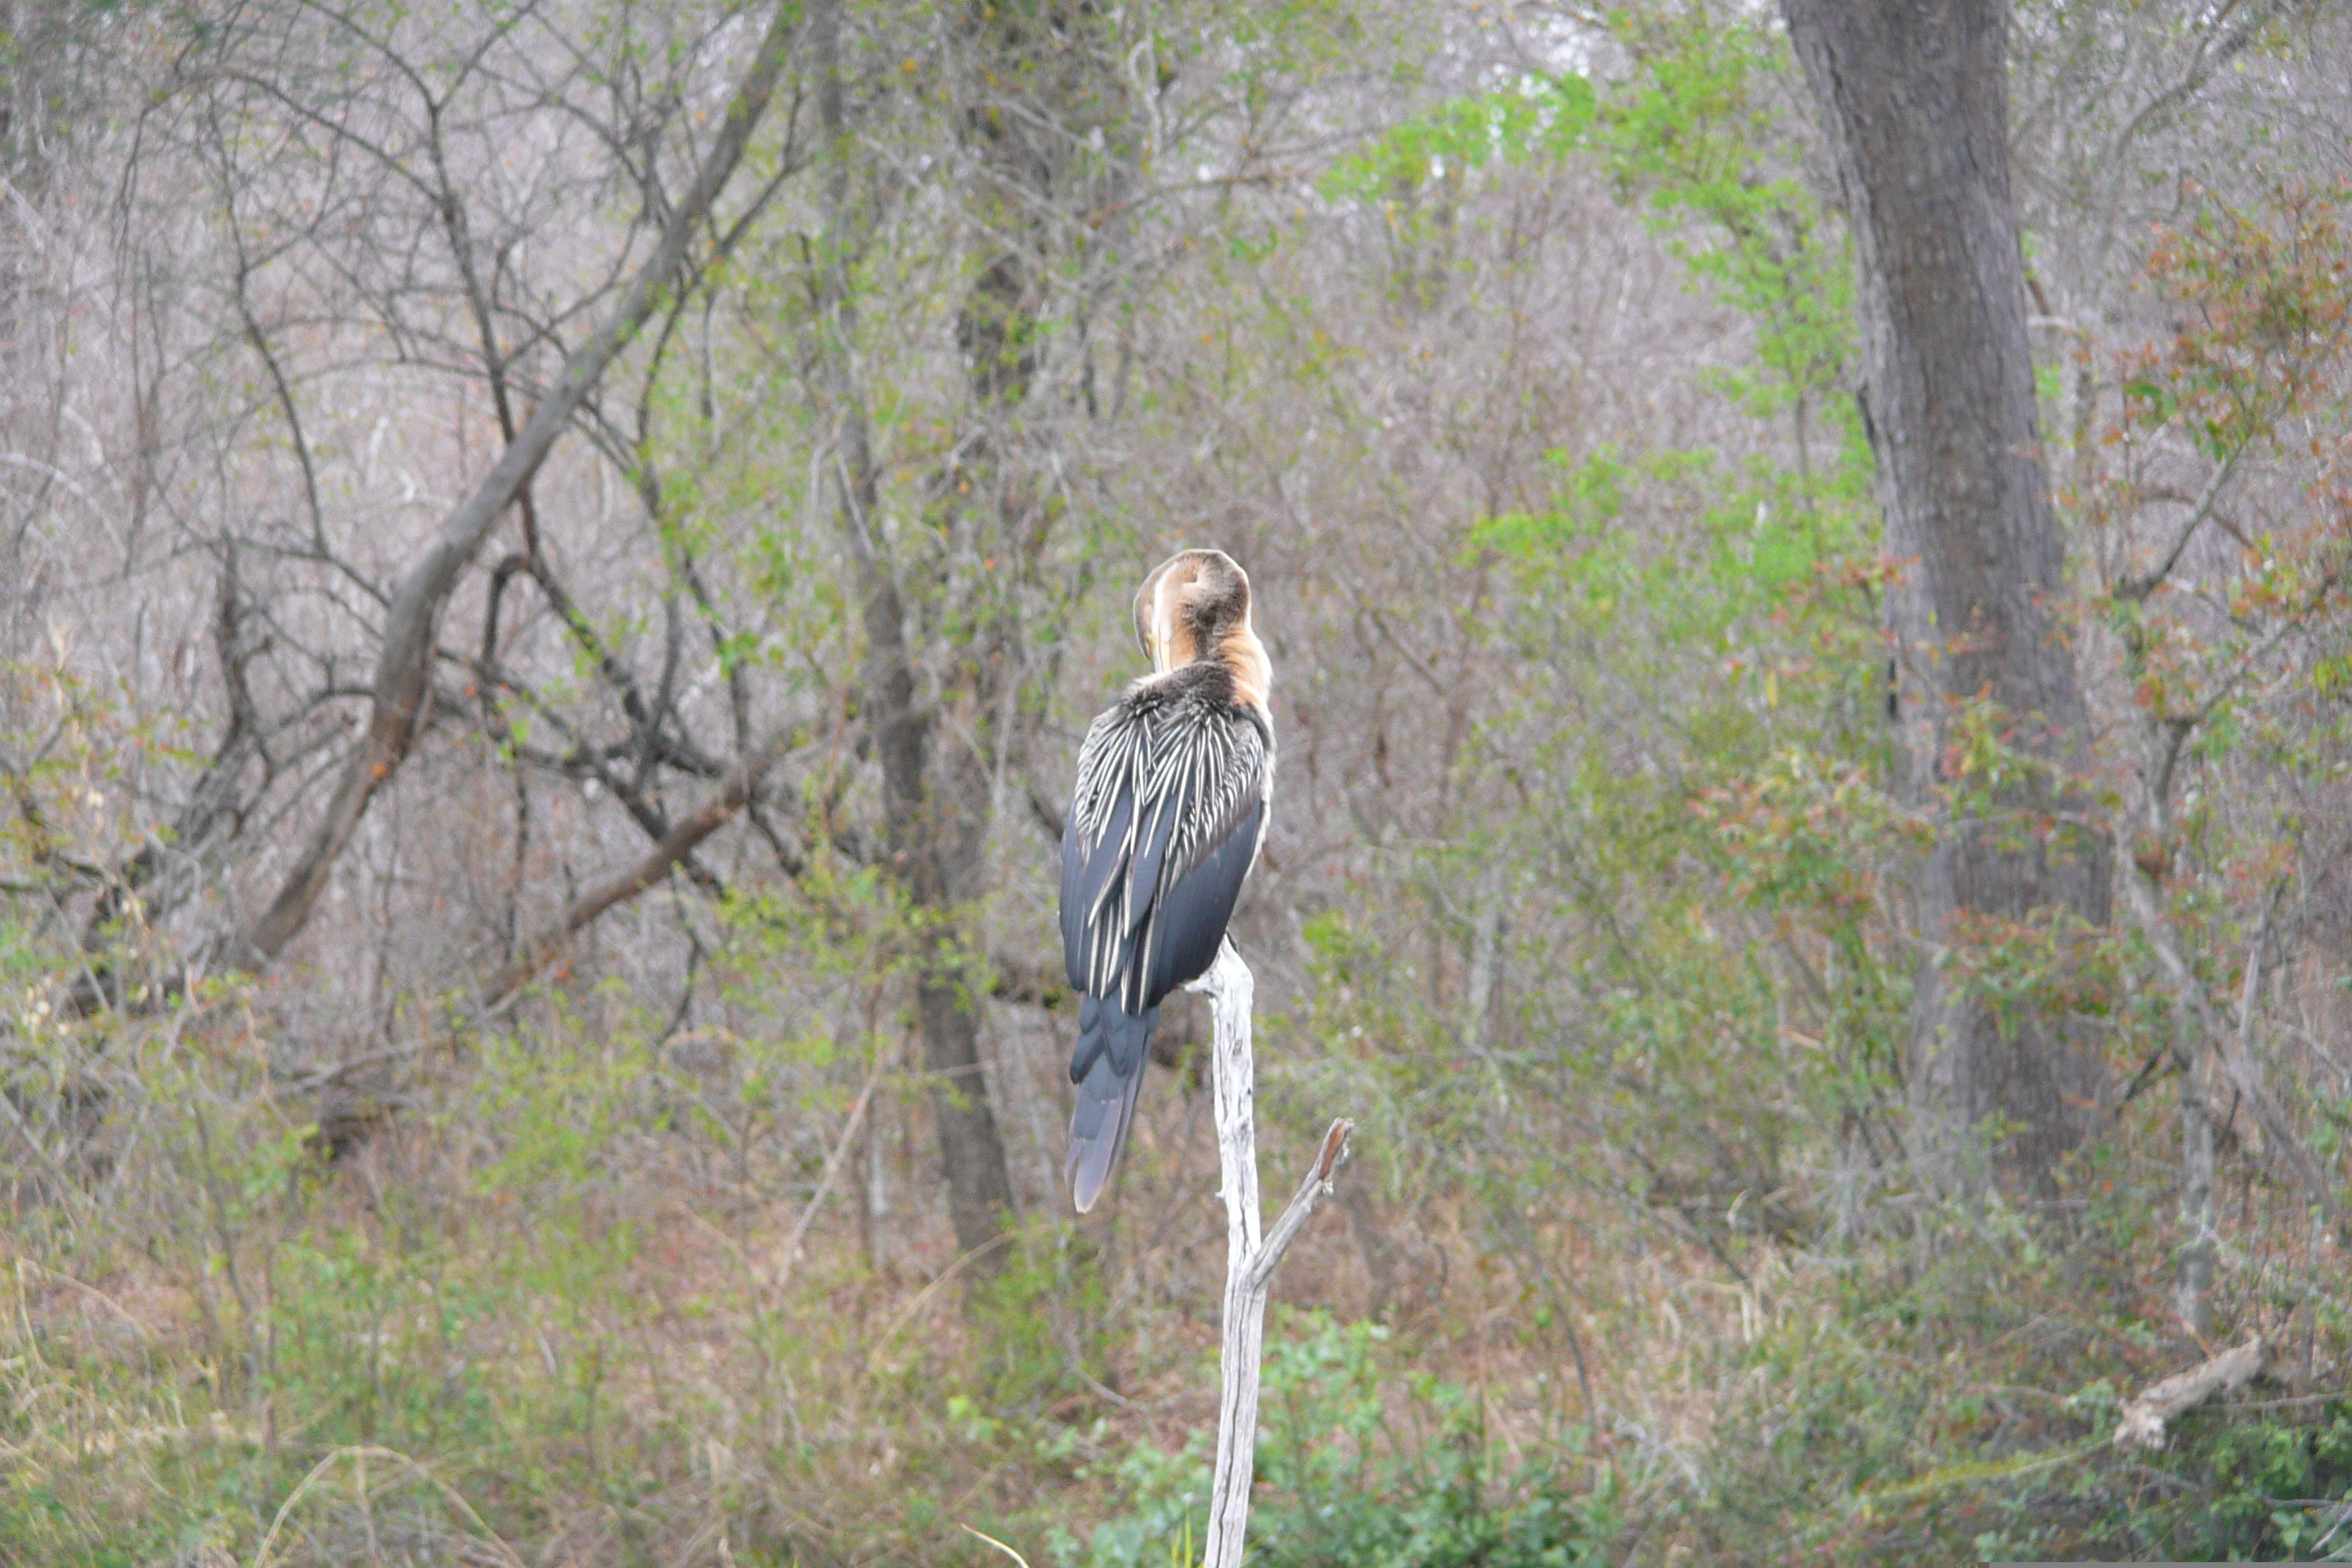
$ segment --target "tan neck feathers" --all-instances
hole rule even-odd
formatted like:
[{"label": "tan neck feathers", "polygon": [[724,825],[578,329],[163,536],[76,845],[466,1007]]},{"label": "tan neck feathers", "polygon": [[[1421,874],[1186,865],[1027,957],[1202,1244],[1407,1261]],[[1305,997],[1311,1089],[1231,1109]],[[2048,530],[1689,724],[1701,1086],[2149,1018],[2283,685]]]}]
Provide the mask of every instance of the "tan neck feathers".
[{"label": "tan neck feathers", "polygon": [[1222,637],[1217,655],[1231,673],[1237,697],[1270,718],[1270,660],[1247,619]]}]

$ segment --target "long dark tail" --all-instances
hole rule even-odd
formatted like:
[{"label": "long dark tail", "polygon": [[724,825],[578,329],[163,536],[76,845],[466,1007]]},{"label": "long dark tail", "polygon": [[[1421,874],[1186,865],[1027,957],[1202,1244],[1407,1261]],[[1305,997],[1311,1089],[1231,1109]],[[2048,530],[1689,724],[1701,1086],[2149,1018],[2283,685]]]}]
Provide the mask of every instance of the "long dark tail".
[{"label": "long dark tail", "polygon": [[1076,1212],[1087,1213],[1102,1193],[1128,1135],[1141,1084],[1150,1039],[1159,1014],[1156,1005],[1139,1016],[1125,1013],[1116,999],[1087,996],[1081,1004],[1079,1037],[1069,1071],[1077,1090],[1065,1170]]}]

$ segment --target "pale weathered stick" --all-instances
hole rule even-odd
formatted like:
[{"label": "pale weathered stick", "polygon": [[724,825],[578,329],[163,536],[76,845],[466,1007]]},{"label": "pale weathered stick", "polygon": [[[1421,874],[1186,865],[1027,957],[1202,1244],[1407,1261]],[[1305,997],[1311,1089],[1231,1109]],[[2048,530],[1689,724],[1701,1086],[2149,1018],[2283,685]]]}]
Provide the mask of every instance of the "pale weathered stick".
[{"label": "pale weathered stick", "polygon": [[2125,1450],[2162,1448],[2167,1441],[2166,1422],[2216,1394],[2230,1391],[2248,1382],[2263,1368],[2266,1345],[2258,1336],[2233,1349],[2212,1357],[2198,1366],[2155,1384],[2128,1403],[2114,1436],[2115,1446]]},{"label": "pale weathered stick", "polygon": [[1336,1119],[1296,1195],[1262,1239],[1254,1126],[1253,974],[1228,941],[1210,971],[1189,987],[1212,998],[1214,1024],[1213,1085],[1223,1188],[1228,1220],[1228,1278],[1223,1300],[1218,1439],[1203,1568],[1237,1568],[1242,1560],[1253,1473],[1265,1312],[1273,1275],[1283,1255],[1331,1184],[1331,1177],[1346,1152],[1353,1122]]}]

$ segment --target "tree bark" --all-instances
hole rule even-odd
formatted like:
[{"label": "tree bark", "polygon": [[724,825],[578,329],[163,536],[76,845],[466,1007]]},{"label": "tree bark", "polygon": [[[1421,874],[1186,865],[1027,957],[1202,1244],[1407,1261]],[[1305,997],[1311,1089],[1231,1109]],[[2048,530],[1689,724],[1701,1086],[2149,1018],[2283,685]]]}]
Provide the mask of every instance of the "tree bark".
[{"label": "tree bark", "polygon": [[1901,793],[1917,805],[1972,785],[1949,765],[1958,722],[1988,702],[2007,744],[2052,764],[2041,779],[2003,786],[1955,813],[1915,888],[1926,953],[1917,973],[1906,1058],[1916,1152],[1938,1184],[1975,1185],[1989,1121],[2006,1134],[2000,1163],[2031,1191],[2048,1192],[2057,1162],[2082,1139],[2100,1084],[2097,1065],[2053,1017],[1996,1018],[1949,971],[1943,959],[1973,925],[2105,926],[2110,911],[2109,852],[2092,837],[2032,826],[2060,820],[2088,755],[2087,715],[2068,642],[2048,603],[2063,592],[2063,552],[2042,452],[2020,238],[2009,189],[2005,0],[1783,0],[1792,41],[1820,109],[1854,238],[1865,380],[1862,398],[1885,518],[1885,551],[1901,570],[1885,600],[1895,665],[1889,698]]}]

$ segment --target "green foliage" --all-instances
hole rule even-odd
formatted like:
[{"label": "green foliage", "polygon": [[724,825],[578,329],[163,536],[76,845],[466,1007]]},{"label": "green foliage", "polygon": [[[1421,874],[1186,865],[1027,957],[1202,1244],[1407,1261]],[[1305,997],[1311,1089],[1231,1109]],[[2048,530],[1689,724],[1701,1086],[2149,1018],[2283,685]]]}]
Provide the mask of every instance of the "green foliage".
[{"label": "green foliage", "polygon": [[2127,422],[2150,432],[2177,423],[2214,460],[2282,435],[2281,424],[2340,394],[2333,374],[2352,328],[2352,246],[2347,243],[2346,209],[2352,201],[2352,184],[2330,187],[2282,192],[2267,211],[2245,212],[2217,203],[2201,203],[2181,228],[2160,231],[2147,265],[2149,284],[2196,310],[2168,342],[2153,343],[2123,365]]},{"label": "green foliage", "polygon": [[1855,353],[1850,264],[1845,243],[1792,164],[1788,129],[1756,90],[1762,78],[1791,70],[1784,35],[1758,12],[1722,21],[1696,10],[1648,19],[1622,16],[1617,30],[1636,60],[1636,74],[1595,122],[1591,148],[1620,189],[1644,201],[1648,218],[1693,273],[1755,323],[1758,373],[1732,373],[1723,384],[1759,416],[1791,408],[1801,422],[1810,409],[1852,435],[1858,421],[1848,399],[1834,395]]},{"label": "green foliage", "polygon": [[961,1380],[974,1408],[1034,1420],[1055,1399],[1076,1392],[1108,1370],[1109,1338],[1116,1331],[1098,1247],[1089,1245],[1055,1216],[1041,1216],[1026,1226],[1013,1249],[1011,1263],[993,1276],[973,1285],[965,1307],[976,1328],[982,1353],[967,1363]]},{"label": "green foliage", "polygon": [[1512,88],[1449,100],[1412,117],[1334,160],[1318,179],[1318,189],[1326,201],[1368,203],[1392,201],[1449,174],[1474,174],[1494,164],[1517,167],[1537,159],[1558,161],[1577,149],[1593,121],[1598,102],[1591,85],[1580,76],[1554,78],[1528,77]]},{"label": "green foliage", "polygon": [[1791,163],[1787,127],[1757,89],[1760,79],[1790,70],[1784,37],[1759,13],[1717,19],[1696,8],[1653,15],[1624,10],[1612,19],[1616,38],[1635,62],[1632,78],[1600,90],[1583,75],[1527,76],[1509,87],[1447,100],[1404,121],[1333,163],[1318,185],[1326,201],[1380,204],[1399,222],[1402,203],[1429,184],[1498,167],[1589,162],[1642,212],[1694,278],[1754,322],[1757,368],[1724,373],[1720,384],[1759,417],[1796,411],[1801,460],[1808,460],[1804,420],[1825,421],[1848,438],[1859,435],[1858,419],[1839,389],[1855,352],[1850,263],[1843,237]]},{"label": "green foliage", "polygon": [[[1754,418],[1787,422],[1786,460],[1758,453],[1733,468],[1707,450],[1553,454],[1561,481],[1547,510],[1501,514],[1476,526],[1469,543],[1517,563],[1535,596],[1529,650],[1611,635],[1610,617],[1637,605],[1643,637],[1668,650],[1710,649],[1776,713],[1786,698],[1832,721],[1864,710],[1875,658],[1876,513],[1871,496],[1872,462],[1853,403],[1840,393],[1854,355],[1847,250],[1790,163],[1788,135],[1759,89],[1764,78],[1791,70],[1780,36],[1756,20],[1717,21],[1695,12],[1615,25],[1636,69],[1598,99],[1579,80],[1580,112],[1554,117],[1575,132],[1555,143],[1554,156],[1588,160],[1641,208],[1697,283],[1736,309],[1753,324],[1755,365],[1718,376],[1717,384]],[[1693,743],[1708,752],[1743,726],[1720,704],[1702,700],[1686,709]],[[1817,737],[1865,768],[1878,761],[1859,725]],[[1735,743],[1726,771],[1743,772],[1756,760]],[[1654,537],[1669,520],[1690,536],[1675,542]]]},{"label": "green foliage", "polygon": [[1786,1314],[1748,1353],[1746,1394],[1727,1411],[1692,1520],[1708,1551],[1742,1561],[1876,1562],[1920,1553],[1927,1541],[1974,1560],[2307,1561],[2352,1492],[2352,1413],[2331,1398],[2305,1410],[2201,1410],[2176,1419],[2167,1448],[2138,1458],[2117,1453],[2110,1441],[2126,1390],[2143,1386],[2164,1360],[2170,1309],[2143,1284],[2163,1278],[2160,1232],[2147,1222],[2157,1193],[2131,1184],[2128,1163],[2094,1150],[2078,1168],[2095,1226],[2058,1251],[2041,1246],[2030,1217],[2004,1207],[1939,1206],[1923,1215],[1928,1247],[1906,1268],[1845,1271],[1816,1310]]},{"label": "green foliage", "polygon": [[2339,1561],[2347,1553],[2342,1524],[2352,1503],[2352,1403],[2336,1402],[2317,1410],[2309,1424],[2284,1426],[2266,1419],[2238,1424],[2209,1417],[2187,1421],[2179,1452],[2165,1468],[2184,1482],[2179,1500],[2124,1522],[2119,1542],[2152,1555],[2160,1552],[2190,1561],[2302,1561],[2322,1554]]},{"label": "green foliage", "polygon": [[[1759,458],[1728,472],[1711,452],[1663,450],[1628,463],[1612,447],[1579,457],[1555,452],[1559,488],[1544,510],[1504,513],[1475,525],[1469,539],[1473,549],[1493,551],[1518,565],[1536,595],[1535,613],[1566,617],[1574,632],[1605,636],[1619,615],[1638,611],[1642,631],[1674,647],[1729,651],[1743,623],[1780,618],[1800,634],[1824,630],[1823,616],[1841,616],[1855,629],[1868,606],[1858,590],[1869,581],[1868,537],[1860,509],[1837,505],[1805,476]],[[1669,551],[1640,523],[1667,516],[1680,521],[1688,536]],[[1862,640],[1849,634],[1840,654],[1863,658]],[[1778,674],[1759,669],[1773,679],[1769,701],[1779,704]]]},{"label": "green foliage", "polygon": [[[1580,1429],[1557,1433],[1546,1451],[1511,1460],[1486,1431],[1477,1392],[1401,1369],[1386,1352],[1386,1331],[1368,1323],[1343,1325],[1319,1312],[1287,1314],[1268,1335],[1260,1413],[1259,1487],[1251,1516],[1251,1561],[1273,1568],[1307,1568],[1340,1563],[1370,1568],[1575,1568],[1609,1562],[1619,1533],[1612,1474],[1584,1463]],[[1141,1444],[1118,1462],[1115,1474],[1127,1510],[1097,1529],[1085,1550],[1066,1537],[1056,1551],[1066,1568],[1150,1568],[1191,1557],[1205,1524],[1210,1446],[1197,1439],[1179,1455]]]}]

